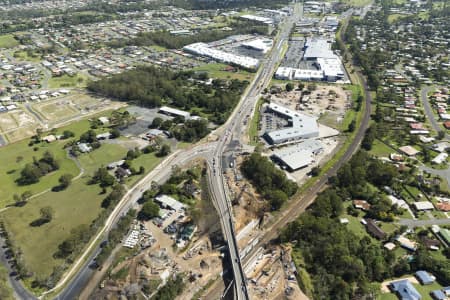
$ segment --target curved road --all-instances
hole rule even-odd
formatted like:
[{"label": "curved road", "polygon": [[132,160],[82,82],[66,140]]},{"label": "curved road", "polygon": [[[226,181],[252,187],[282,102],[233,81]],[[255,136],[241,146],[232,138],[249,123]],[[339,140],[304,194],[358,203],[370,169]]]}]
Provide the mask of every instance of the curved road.
[{"label": "curved road", "polygon": [[[432,86],[424,86],[420,91],[420,96],[424,109],[426,115],[431,124],[432,128],[437,132],[443,131],[444,130],[437,121],[433,112],[433,110],[430,103],[428,99],[428,93],[436,88]],[[449,136],[446,132],[445,134],[445,138],[446,140],[450,140],[450,134]]]}]

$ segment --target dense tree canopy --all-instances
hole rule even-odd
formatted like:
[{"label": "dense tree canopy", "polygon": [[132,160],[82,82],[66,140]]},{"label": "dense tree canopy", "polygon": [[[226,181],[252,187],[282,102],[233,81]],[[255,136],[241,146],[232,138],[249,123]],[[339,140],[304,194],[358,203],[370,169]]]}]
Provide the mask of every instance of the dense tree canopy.
[{"label": "dense tree canopy", "polygon": [[97,81],[89,83],[88,87],[91,91],[124,101],[151,108],[160,106],[166,104],[185,110],[207,115],[209,120],[220,124],[226,120],[231,111],[238,101],[240,95],[249,82],[236,80],[214,80],[212,85],[206,85],[205,83],[194,80],[194,72],[174,72],[168,69],[163,69],[149,66],[147,67],[142,67],[117,75]]},{"label": "dense tree canopy", "polygon": [[272,209],[276,210],[279,209],[284,202],[297,191],[297,184],[287,178],[284,172],[280,170],[267,158],[260,155],[261,154],[255,152],[244,161],[241,167],[241,169],[245,177],[249,179],[260,193],[270,202]]}]

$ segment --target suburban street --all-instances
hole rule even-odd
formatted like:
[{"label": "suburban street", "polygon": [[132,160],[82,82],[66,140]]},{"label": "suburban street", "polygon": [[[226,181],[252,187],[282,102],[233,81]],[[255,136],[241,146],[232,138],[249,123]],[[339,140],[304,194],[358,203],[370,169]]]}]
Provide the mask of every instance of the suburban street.
[{"label": "suburban street", "polygon": [[[432,127],[436,132],[443,131],[443,127],[439,125],[433,112],[433,109],[428,99],[428,93],[434,90],[436,88],[432,86],[426,86],[421,89],[420,94],[420,98],[426,115],[428,120],[430,121]],[[445,137],[445,139],[450,140],[450,136],[446,132]]]},{"label": "suburban street", "polygon": [[[262,236],[257,246],[253,248],[247,256],[241,260],[235,236],[234,224],[230,199],[228,195],[227,186],[224,180],[221,160],[224,152],[238,150],[242,144],[242,130],[244,121],[248,120],[253,113],[255,106],[260,94],[269,84],[277,64],[282,58],[283,54],[281,50],[284,42],[288,39],[293,24],[301,17],[302,11],[300,4],[296,4],[294,12],[282,25],[272,52],[261,63],[260,69],[225,125],[215,132],[218,137],[217,142],[203,143],[189,149],[176,151],[168,157],[137,184],[128,191],[107,220],[103,228],[86,248],[84,252],[66,273],[56,286],[41,296],[44,296],[62,289],[54,299],[73,299],[79,295],[94,272],[89,266],[100,250],[98,245],[115,225],[121,216],[134,206],[144,191],[151,187],[152,182],[162,183],[170,177],[173,166],[181,165],[198,158],[206,159],[208,163],[210,190],[219,215],[224,236],[227,241],[232,266],[235,299],[249,299],[244,272],[242,266],[256,251],[278,235],[280,229],[299,215],[315,198],[316,194],[326,186],[329,177],[335,174],[342,165],[347,162],[358,148],[370,121],[371,103],[372,99],[365,80],[359,72],[357,73],[365,91],[365,109],[363,118],[353,141],[341,158],[304,194],[290,201],[287,208],[278,219]],[[22,299],[36,299],[27,292],[18,281],[16,291]]]}]

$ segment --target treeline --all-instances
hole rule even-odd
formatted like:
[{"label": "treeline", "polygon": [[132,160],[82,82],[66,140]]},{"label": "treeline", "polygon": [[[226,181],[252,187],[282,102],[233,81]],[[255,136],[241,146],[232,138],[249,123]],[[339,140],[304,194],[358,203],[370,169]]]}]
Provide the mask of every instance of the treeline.
[{"label": "treeline", "polygon": [[[364,151],[359,151],[350,161],[339,170],[336,176],[330,178],[330,187],[320,194],[306,212],[284,229],[280,237],[282,242],[295,242],[295,247],[302,253],[307,271],[312,278],[313,288],[312,294],[314,299],[361,299],[368,296],[375,298],[374,294],[379,290],[379,286],[374,287],[372,282],[380,282],[388,278],[401,276],[422,268],[434,273],[443,283],[450,283],[450,262],[444,262],[433,259],[425,249],[420,248],[415,254],[415,259],[411,262],[404,258],[395,256],[394,252],[387,251],[377,242],[373,242],[368,236],[360,237],[356,235],[339,222],[339,217],[344,211],[344,201],[354,199],[366,199],[372,206],[366,216],[380,219],[390,217],[395,213],[396,208],[391,205],[382,194],[370,187],[374,185],[379,188],[394,185],[395,178],[401,179],[408,176],[400,174],[391,165],[382,163],[371,157]],[[393,240],[395,233],[388,239]]]},{"label": "treeline", "polygon": [[180,7],[187,9],[201,10],[212,9],[219,9],[242,8],[247,8],[251,6],[254,6],[262,8],[269,8],[280,7],[288,4],[290,2],[287,0],[236,0],[220,1],[198,0],[171,0],[170,3],[175,6]]},{"label": "treeline", "polygon": [[159,300],[170,300],[174,299],[184,291],[185,285],[182,275],[178,274],[174,279],[170,279],[152,298],[152,299]]},{"label": "treeline", "polygon": [[298,187],[296,183],[288,179],[283,171],[277,168],[268,158],[261,156],[261,154],[255,152],[247,158],[244,161],[241,167],[241,170],[244,176],[250,180],[257,190],[265,199],[269,201],[272,210],[278,210],[288,199],[291,196],[296,192]]},{"label": "treeline", "polygon": [[194,79],[195,73],[191,71],[185,72],[174,72],[165,68],[158,68],[151,66],[145,66],[110,77],[88,83],[88,88],[90,91],[120,100],[120,101],[129,102],[142,106],[152,108],[167,104],[184,110],[207,114],[210,121],[221,124],[227,119],[230,113],[239,100],[240,95],[248,83],[247,81],[231,80],[214,80],[212,85],[207,85]]},{"label": "treeline", "polygon": [[20,185],[26,185],[33,184],[39,182],[40,178],[51,172],[59,169],[59,164],[52,153],[48,151],[46,151],[41,159],[37,160],[34,156],[33,159],[33,163],[29,163],[22,169],[20,178],[17,179],[17,183]]},{"label": "treeline", "polygon": [[111,47],[118,48],[128,46],[147,46],[156,45],[171,49],[179,49],[189,44],[200,42],[206,43],[222,39],[232,35],[245,34],[267,34],[267,26],[256,23],[252,21],[240,20],[238,21],[234,21],[230,26],[234,29],[227,31],[216,29],[200,29],[192,35],[176,35],[172,34],[168,31],[159,31],[139,33],[136,37],[128,40],[123,39],[113,40],[107,44]]}]

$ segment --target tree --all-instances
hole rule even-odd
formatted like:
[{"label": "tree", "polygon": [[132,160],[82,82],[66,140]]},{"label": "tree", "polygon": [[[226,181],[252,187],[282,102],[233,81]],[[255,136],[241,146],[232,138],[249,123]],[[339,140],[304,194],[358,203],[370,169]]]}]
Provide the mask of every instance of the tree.
[{"label": "tree", "polygon": [[144,166],[140,166],[139,169],[139,174],[141,174],[141,175],[145,173],[145,167]]},{"label": "tree", "polygon": [[110,138],[113,139],[120,137],[121,135],[120,131],[116,128],[115,128],[111,130],[110,133]]},{"label": "tree", "polygon": [[356,121],[354,120],[352,120],[348,126],[348,127],[347,131],[349,132],[353,132],[356,128]]},{"label": "tree", "polygon": [[138,215],[138,218],[141,220],[148,220],[153,218],[159,216],[159,211],[160,209],[158,205],[154,202],[150,200],[150,201],[145,202],[141,210]]},{"label": "tree", "polygon": [[298,85],[298,89],[302,91],[304,89],[305,85],[303,82],[299,82]]},{"label": "tree", "polygon": [[59,179],[60,187],[61,189],[65,189],[70,185],[73,178],[73,175],[69,174],[63,174]]},{"label": "tree", "polygon": [[441,130],[438,132],[437,139],[442,140],[445,136],[445,132]]},{"label": "tree", "polygon": [[51,221],[53,217],[54,211],[51,206],[45,206],[40,209],[40,216],[42,220],[46,223],[50,222]]},{"label": "tree", "polygon": [[169,145],[167,144],[163,144],[160,149],[156,154],[158,157],[163,157],[168,155],[171,151],[171,149]]},{"label": "tree", "polygon": [[63,139],[67,139],[75,136],[75,135],[72,131],[66,130],[64,130],[62,136],[63,134]]},{"label": "tree", "polygon": [[293,84],[289,82],[289,83],[286,84],[285,88],[287,92],[289,92],[293,90],[294,89],[294,85]]},{"label": "tree", "polygon": [[319,175],[321,170],[319,166],[316,166],[312,168],[310,173],[311,175],[311,176],[315,177]]},{"label": "tree", "polygon": [[313,83],[309,84],[308,84],[307,88],[309,92],[315,91],[317,89],[317,85]]}]

